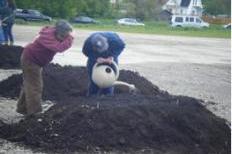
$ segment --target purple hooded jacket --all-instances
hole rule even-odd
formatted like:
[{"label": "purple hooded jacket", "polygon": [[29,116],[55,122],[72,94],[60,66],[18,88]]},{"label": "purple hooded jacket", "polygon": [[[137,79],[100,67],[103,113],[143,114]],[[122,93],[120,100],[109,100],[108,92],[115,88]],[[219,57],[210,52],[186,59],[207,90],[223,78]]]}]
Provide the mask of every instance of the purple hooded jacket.
[{"label": "purple hooded jacket", "polygon": [[63,52],[68,49],[72,46],[73,40],[74,38],[70,35],[62,41],[57,40],[57,39],[55,36],[55,28],[53,27],[45,27],[39,32],[39,36],[31,43],[27,45],[24,49],[23,53],[26,59],[42,67],[46,65],[50,62],[51,62],[56,53],[59,53]]}]

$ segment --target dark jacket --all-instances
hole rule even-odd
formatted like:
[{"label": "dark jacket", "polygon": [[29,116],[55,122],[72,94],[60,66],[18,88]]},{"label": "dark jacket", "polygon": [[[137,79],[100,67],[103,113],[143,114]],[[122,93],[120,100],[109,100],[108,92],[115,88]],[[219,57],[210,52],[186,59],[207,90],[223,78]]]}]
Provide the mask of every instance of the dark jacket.
[{"label": "dark jacket", "polygon": [[[116,33],[112,32],[98,32],[93,34],[85,41],[85,42],[82,50],[83,54],[88,57],[88,68],[92,68],[93,66],[96,62],[97,58],[101,57],[104,58],[113,57],[115,62],[118,63],[118,57],[121,53],[125,47],[125,43],[123,41]],[[93,47],[91,43],[91,39],[95,34],[100,34],[107,38],[109,46],[108,50],[104,52],[100,53],[96,52],[93,51]]]},{"label": "dark jacket", "polygon": [[2,7],[4,8],[0,8],[0,12],[1,18],[2,19],[4,24],[13,24],[15,21],[15,16],[14,9],[9,7]]},{"label": "dark jacket", "polygon": [[40,32],[38,37],[33,42],[29,44],[25,47],[23,52],[25,57],[32,62],[42,67],[48,64],[52,60],[55,55],[55,54],[63,52],[70,48],[72,46],[74,38],[70,35],[62,41],[57,40],[57,39],[55,36],[55,28],[53,27],[44,27]]},{"label": "dark jacket", "polygon": [[0,8],[6,7],[7,3],[7,0],[0,0]]}]

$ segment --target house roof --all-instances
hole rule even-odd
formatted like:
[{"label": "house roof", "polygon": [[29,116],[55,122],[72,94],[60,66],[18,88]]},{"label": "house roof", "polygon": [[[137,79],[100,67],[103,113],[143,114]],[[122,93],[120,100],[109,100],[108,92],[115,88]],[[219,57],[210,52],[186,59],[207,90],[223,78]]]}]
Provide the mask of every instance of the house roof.
[{"label": "house roof", "polygon": [[164,10],[160,12],[160,15],[164,14],[163,15],[165,14],[166,15],[173,15],[173,13],[171,13],[171,12],[167,10]]},{"label": "house roof", "polygon": [[181,7],[188,7],[190,4],[191,0],[181,0]]}]

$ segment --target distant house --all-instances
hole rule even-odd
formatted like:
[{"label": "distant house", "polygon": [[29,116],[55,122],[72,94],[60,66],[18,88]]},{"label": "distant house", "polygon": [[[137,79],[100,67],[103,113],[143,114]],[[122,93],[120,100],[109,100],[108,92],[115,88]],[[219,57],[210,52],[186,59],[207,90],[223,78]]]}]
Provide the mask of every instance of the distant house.
[{"label": "distant house", "polygon": [[171,18],[172,15],[174,15],[170,12],[166,10],[162,10],[159,14],[159,15],[158,19],[162,21],[165,21],[170,22]]},{"label": "distant house", "polygon": [[187,15],[202,16],[203,8],[202,1],[200,0],[170,0],[163,6],[163,10],[166,10],[172,13],[172,14],[179,15]]},{"label": "distant house", "polygon": [[110,3],[114,5],[122,2],[122,0],[110,0]]},{"label": "distant house", "polygon": [[116,0],[110,0],[110,3],[115,4],[116,2]]}]

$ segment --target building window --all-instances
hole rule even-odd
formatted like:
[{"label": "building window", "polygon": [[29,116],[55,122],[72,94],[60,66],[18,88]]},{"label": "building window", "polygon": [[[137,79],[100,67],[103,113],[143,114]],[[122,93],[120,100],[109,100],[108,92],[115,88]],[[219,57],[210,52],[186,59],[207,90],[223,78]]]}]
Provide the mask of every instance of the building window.
[{"label": "building window", "polygon": [[190,22],[194,22],[194,18],[192,17],[190,17]]},{"label": "building window", "polygon": [[175,20],[175,22],[183,22],[183,18],[181,17],[176,17]]},{"label": "building window", "polygon": [[186,17],[185,20],[187,22],[189,22],[189,17]]}]

